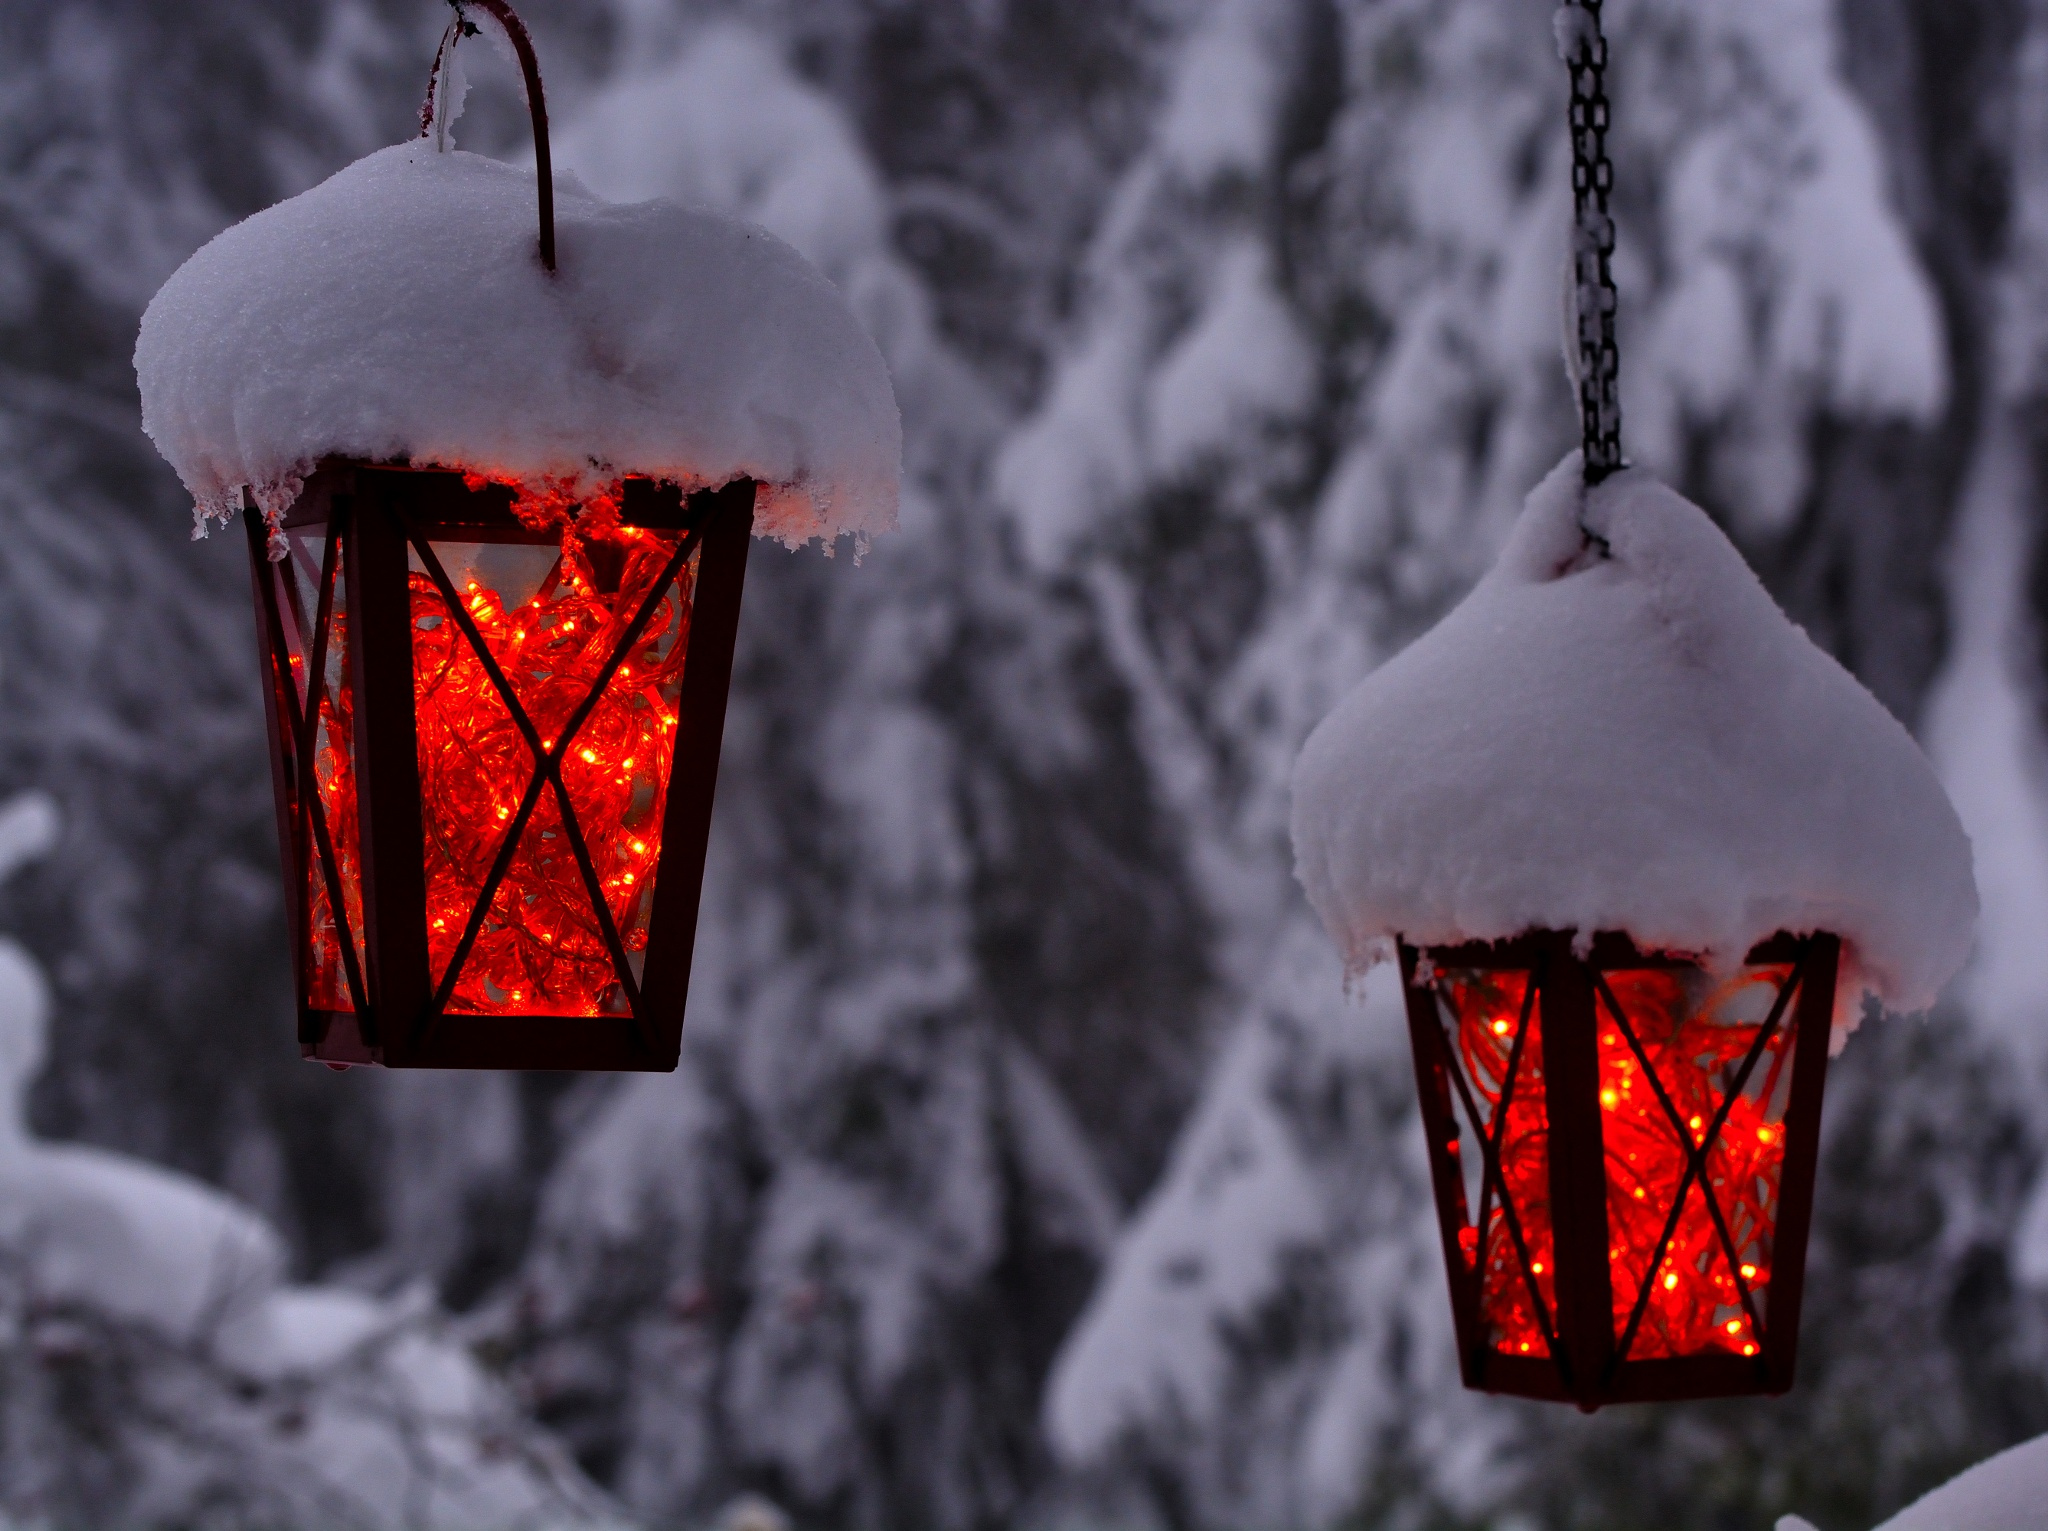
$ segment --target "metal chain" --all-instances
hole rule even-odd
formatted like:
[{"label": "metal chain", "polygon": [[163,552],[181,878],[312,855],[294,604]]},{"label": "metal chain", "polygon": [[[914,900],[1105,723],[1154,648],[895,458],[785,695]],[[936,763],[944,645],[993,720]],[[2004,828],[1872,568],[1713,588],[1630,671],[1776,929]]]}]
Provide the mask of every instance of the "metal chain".
[{"label": "metal chain", "polygon": [[1606,145],[1611,112],[1605,81],[1608,51],[1601,25],[1602,0],[1566,0],[1556,16],[1559,50],[1569,69],[1571,81],[1570,118],[1574,204],[1574,305],[1585,483],[1596,484],[1622,467],[1616,326],[1618,295],[1611,268],[1616,232],[1609,205],[1615,177]]}]

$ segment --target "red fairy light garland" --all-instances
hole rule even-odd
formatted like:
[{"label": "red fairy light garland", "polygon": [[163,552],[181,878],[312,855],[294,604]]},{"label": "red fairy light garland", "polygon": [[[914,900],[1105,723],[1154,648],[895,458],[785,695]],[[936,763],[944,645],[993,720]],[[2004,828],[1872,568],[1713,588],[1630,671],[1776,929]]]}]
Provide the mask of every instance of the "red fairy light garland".
[{"label": "red fairy light garland", "polygon": [[[1723,1104],[1720,1092],[1742,1067],[1763,1028],[1762,1020],[1736,1018],[1760,997],[1766,1004],[1791,973],[1790,965],[1757,967],[1702,996],[1696,970],[1636,969],[1607,971],[1598,1010],[1599,1083],[1616,1338],[1637,1324],[1629,1355],[1644,1359],[1723,1351],[1753,1358],[1759,1343],[1744,1296],[1760,1308],[1770,1277],[1790,1084],[1791,1040],[1782,1028],[1770,1037],[1745,1089],[1728,1102],[1725,1122],[1706,1150],[1707,1186],[1691,1183],[1674,1224],[1670,1211],[1686,1178],[1688,1153],[1658,1097],[1658,1085],[1688,1125],[1695,1147],[1706,1142]],[[1506,1354],[1545,1357],[1551,1350],[1528,1287],[1533,1279],[1547,1314],[1557,1311],[1540,1007],[1527,1004],[1527,973],[1445,973],[1438,983],[1457,1019],[1454,1047],[1491,1124],[1508,1097],[1499,1163],[1513,1215],[1486,1189],[1480,1227],[1465,1227],[1459,1241],[1466,1262],[1481,1265],[1480,1309],[1493,1347]],[[1739,1256],[1739,1271],[1730,1271],[1705,1194],[1712,1196]],[[1615,1022],[1609,999],[1624,1012],[1642,1055]],[[1670,1226],[1654,1275],[1648,1270]],[[1527,1251],[1527,1278],[1517,1244]]]},{"label": "red fairy light garland", "polygon": [[[532,531],[560,531],[559,543],[434,543],[463,611],[548,749],[590,695],[675,551],[682,534],[619,525],[617,493],[576,500],[558,486],[520,487],[513,510]],[[533,751],[436,581],[415,553],[409,582],[417,749],[425,849],[429,965],[440,982],[518,814],[535,766]],[[658,600],[651,618],[578,729],[561,766],[562,785],[629,962],[637,969],[644,953],[690,620],[694,556]],[[617,1015],[628,1010],[576,850],[551,787],[542,786],[448,1001],[450,1011],[495,1014]],[[316,767],[330,817],[354,851],[355,796],[346,722],[325,698]],[[329,904],[317,877],[311,890],[314,1004],[349,1009]],[[466,474],[472,491],[489,481]]]}]

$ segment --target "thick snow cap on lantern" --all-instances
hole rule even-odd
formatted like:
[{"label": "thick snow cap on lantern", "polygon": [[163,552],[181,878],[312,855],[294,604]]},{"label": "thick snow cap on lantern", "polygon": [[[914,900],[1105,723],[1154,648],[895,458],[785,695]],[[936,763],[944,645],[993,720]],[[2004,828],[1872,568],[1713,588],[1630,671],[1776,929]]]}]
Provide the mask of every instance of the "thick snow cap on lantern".
[{"label": "thick snow cap on lantern", "polygon": [[900,475],[900,424],[885,363],[834,287],[790,247],[757,226],[662,201],[608,205],[566,176],[556,180],[559,271],[550,277],[537,259],[534,172],[420,141],[384,149],[218,235],[170,278],[145,312],[136,353],[145,428],[206,513],[232,514],[246,486],[267,509],[290,501],[305,473],[326,456],[462,468],[500,478],[590,492],[630,473],[702,488],[749,476],[766,487],[755,529],[790,543],[894,528]]},{"label": "thick snow cap on lantern", "polygon": [[1977,907],[1969,842],[1931,767],[1908,733],[1857,681],[1787,619],[1708,515],[1640,470],[1625,471],[1583,491],[1576,453],[1534,490],[1495,567],[1442,623],[1355,688],[1309,738],[1294,772],[1293,833],[1300,881],[1355,970],[1387,954],[1396,937],[1422,947],[1507,938],[1531,929],[1627,932],[1639,945],[1736,965],[1755,943],[1777,933],[1833,932],[1847,943],[1853,978],[1891,1007],[1924,1008],[1968,957]]}]

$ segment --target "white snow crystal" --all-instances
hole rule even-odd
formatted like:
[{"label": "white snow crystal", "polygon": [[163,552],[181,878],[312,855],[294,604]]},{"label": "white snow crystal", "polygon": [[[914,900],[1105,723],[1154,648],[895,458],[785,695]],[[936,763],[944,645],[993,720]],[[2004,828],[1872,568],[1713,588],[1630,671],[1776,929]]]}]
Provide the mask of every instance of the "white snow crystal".
[{"label": "white snow crystal", "polygon": [[663,68],[610,83],[554,136],[556,164],[570,166],[598,194],[617,201],[669,196],[690,206],[722,209],[768,228],[833,277],[888,248],[888,200],[873,166],[835,101],[789,71],[776,46],[759,34],[733,22],[718,22]]},{"label": "white snow crystal", "polygon": [[22,1261],[30,1286],[46,1301],[78,1303],[126,1321],[149,1325],[177,1344],[212,1345],[238,1358],[262,1344],[259,1299],[277,1283],[285,1266],[281,1242],[259,1218],[208,1187],[164,1169],[92,1146],[38,1143],[29,1134],[16,1102],[43,1062],[50,991],[37,965],[15,942],[0,939],[0,1244]]},{"label": "white snow crystal", "polygon": [[535,180],[531,172],[420,140],[387,148],[219,235],[171,277],[144,314],[136,355],[146,429],[206,513],[231,514],[247,488],[263,506],[288,500],[309,468],[326,455],[431,463],[588,492],[628,472],[704,487],[751,475],[764,485],[756,529],[795,545],[814,537],[865,536],[894,527],[900,479],[900,424],[885,362],[832,285],[778,237],[739,220],[658,200],[622,207],[599,200],[568,175],[556,179],[558,271],[550,277],[536,258]]},{"label": "white snow crystal", "polygon": [[1852,974],[1895,1008],[1924,1008],[1968,957],[1977,907],[1969,843],[1932,769],[1903,726],[1786,618],[1706,514],[1641,471],[1627,471],[1584,494],[1575,453],[1532,494],[1495,568],[1437,628],[1357,686],[1311,736],[1295,769],[1293,823],[1298,876],[1354,969],[1380,958],[1396,935],[1421,945],[1504,938],[1531,928],[1628,931],[1644,947],[1692,952],[1725,965],[1774,932],[1832,931],[1847,942]]},{"label": "white snow crystal", "polygon": [[[2048,879],[2048,807],[2039,765],[2048,749],[2035,698],[2028,585],[2031,564],[2025,433],[2001,419],[1985,430],[1965,484],[1945,562],[1951,624],[1947,658],[1927,703],[1929,752],[1976,848],[1976,874],[1983,902],[1975,956],[1957,991],[1975,1022],[2009,1048],[2030,1072],[2048,1060],[2048,1032],[2039,1024],[2048,1007]],[[2048,1284],[2048,1202],[2037,1188],[2034,1212],[2022,1221],[2021,1271],[2030,1284]]]},{"label": "white snow crystal", "polygon": [[1093,335],[1060,367],[1040,411],[1014,433],[995,458],[992,471],[996,495],[1014,514],[1025,556],[1039,570],[1060,569],[1096,530],[1106,509],[1139,485],[1134,465],[1141,460],[1139,425],[1129,402],[1145,369],[1145,335],[1133,316],[1105,304],[1105,316]]}]

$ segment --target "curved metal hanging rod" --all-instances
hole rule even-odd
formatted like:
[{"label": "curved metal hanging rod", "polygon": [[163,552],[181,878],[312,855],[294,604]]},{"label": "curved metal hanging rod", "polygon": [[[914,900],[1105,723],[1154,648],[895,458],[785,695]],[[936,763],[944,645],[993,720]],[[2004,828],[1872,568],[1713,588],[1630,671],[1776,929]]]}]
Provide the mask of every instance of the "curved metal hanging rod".
[{"label": "curved metal hanging rod", "polygon": [[436,51],[421,112],[421,137],[430,136],[436,119],[436,95],[446,54],[462,35],[474,35],[476,28],[468,19],[465,8],[473,6],[489,14],[502,28],[515,51],[521,68],[534,139],[538,195],[539,255],[544,268],[552,274],[556,269],[554,206],[550,144],[543,87],[530,34],[507,0],[448,0],[457,15]]}]

